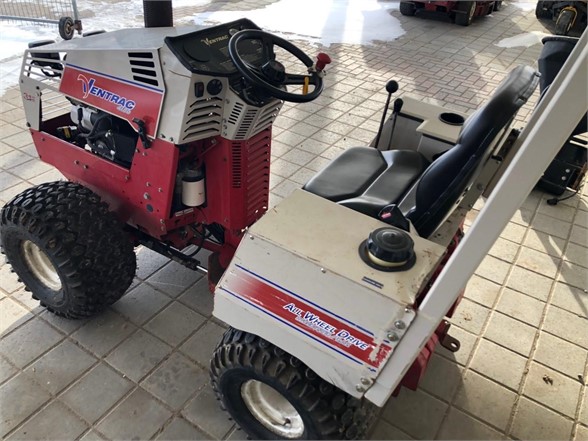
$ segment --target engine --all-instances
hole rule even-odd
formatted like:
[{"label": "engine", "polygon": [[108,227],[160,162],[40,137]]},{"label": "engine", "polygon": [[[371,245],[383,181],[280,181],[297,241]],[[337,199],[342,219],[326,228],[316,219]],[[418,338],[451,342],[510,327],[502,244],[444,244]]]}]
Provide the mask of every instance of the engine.
[{"label": "engine", "polygon": [[60,137],[118,164],[126,167],[130,167],[134,154],[138,136],[128,122],[101,110],[78,103],[73,103],[70,113],[71,120],[76,125],[59,128]]}]

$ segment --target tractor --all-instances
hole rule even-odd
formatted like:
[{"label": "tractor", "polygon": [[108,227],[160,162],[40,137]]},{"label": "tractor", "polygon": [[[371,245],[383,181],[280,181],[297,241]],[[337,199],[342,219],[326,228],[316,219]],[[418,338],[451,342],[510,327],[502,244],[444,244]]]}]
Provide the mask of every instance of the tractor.
[{"label": "tractor", "polygon": [[[391,116],[382,115],[378,137],[365,145],[347,149],[299,189],[269,210],[272,128],[284,101],[304,103],[320,97],[329,56],[320,53],[315,61],[294,44],[262,30],[247,18],[211,27],[125,29],[59,42],[34,43],[25,53],[19,82],[28,126],[41,160],[56,167],[68,180],[38,185],[17,195],[1,210],[0,225],[3,252],[23,283],[50,312],[69,318],[87,318],[117,301],[131,284],[136,268],[134,248],[140,244],[194,270],[206,273],[215,296],[214,315],[230,326],[213,353],[210,366],[211,383],[223,407],[249,437],[261,439],[351,439],[364,437],[376,411],[402,386],[416,388],[437,345],[456,351],[460,343],[449,335],[449,321],[463,293],[463,286],[556,150],[547,148],[529,155],[529,137],[510,127],[518,110],[529,100],[539,82],[539,73],[529,66],[518,66],[504,80],[489,101],[470,116],[409,97],[395,99]],[[481,195],[489,196],[487,207],[464,237],[463,224],[466,214]],[[537,109],[548,111],[562,102],[554,97],[562,81],[556,80]],[[286,53],[298,61],[299,73],[289,73],[280,58]],[[570,58],[585,61],[587,46],[583,40]],[[568,76],[584,85],[586,72],[578,68]],[[399,84],[389,81],[386,110]],[[544,122],[536,116],[525,130],[535,130]],[[561,114],[580,113],[572,101]],[[511,172],[531,164],[535,174]],[[560,135],[545,131],[542,143]],[[197,259],[200,252],[209,254],[206,264]],[[514,178],[519,183],[505,191]]]},{"label": "tractor", "polygon": [[475,17],[484,16],[500,10],[502,6],[502,1],[400,1],[400,11],[402,15],[411,16],[424,13],[439,14],[445,14],[458,25],[465,26],[469,26]]}]

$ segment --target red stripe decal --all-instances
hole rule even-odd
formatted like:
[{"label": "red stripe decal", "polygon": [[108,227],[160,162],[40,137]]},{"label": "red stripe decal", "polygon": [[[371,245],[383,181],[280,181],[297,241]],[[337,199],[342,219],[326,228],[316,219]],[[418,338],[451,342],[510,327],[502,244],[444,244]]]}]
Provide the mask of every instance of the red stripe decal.
[{"label": "red stripe decal", "polygon": [[296,327],[347,354],[377,369],[387,358],[392,349],[389,345],[383,344],[379,345],[375,360],[370,359],[370,355],[376,345],[372,336],[351,327],[311,305],[276,288],[242,270],[235,268],[231,276],[225,279],[223,288],[235,294],[248,300],[261,308],[286,321]]}]

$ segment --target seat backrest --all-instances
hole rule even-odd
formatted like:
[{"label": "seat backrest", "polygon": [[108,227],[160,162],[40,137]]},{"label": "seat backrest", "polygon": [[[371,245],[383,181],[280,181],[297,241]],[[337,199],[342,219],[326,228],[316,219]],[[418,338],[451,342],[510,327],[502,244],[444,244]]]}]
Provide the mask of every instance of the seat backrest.
[{"label": "seat backrest", "polygon": [[[578,42],[579,38],[564,36],[558,36],[553,35],[542,38],[543,47],[538,60],[538,68],[541,75],[539,87],[540,87],[541,96],[543,96],[561,69]],[[586,114],[580,121],[570,136],[572,136],[588,131],[588,117]]]},{"label": "seat backrest", "polygon": [[539,81],[539,73],[529,66],[519,66],[512,71],[499,86],[489,101],[480,108],[465,121],[455,146],[433,162],[421,176],[416,185],[412,206],[406,211],[406,201],[401,201],[400,205],[405,215],[412,223],[421,237],[429,237],[440,225],[475,179],[475,173],[483,158],[489,154],[489,149],[495,145],[494,140],[503,133],[505,128],[510,125],[518,110],[525,104],[536,88]]}]

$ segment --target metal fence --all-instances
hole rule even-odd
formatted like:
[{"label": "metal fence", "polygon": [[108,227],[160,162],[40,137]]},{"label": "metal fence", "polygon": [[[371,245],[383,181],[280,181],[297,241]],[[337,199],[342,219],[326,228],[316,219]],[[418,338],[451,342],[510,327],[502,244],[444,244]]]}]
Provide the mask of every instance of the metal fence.
[{"label": "metal fence", "polygon": [[6,20],[46,24],[55,24],[59,25],[60,35],[67,40],[73,36],[73,30],[81,31],[81,23],[78,12],[76,0],[0,0],[0,20]]}]

